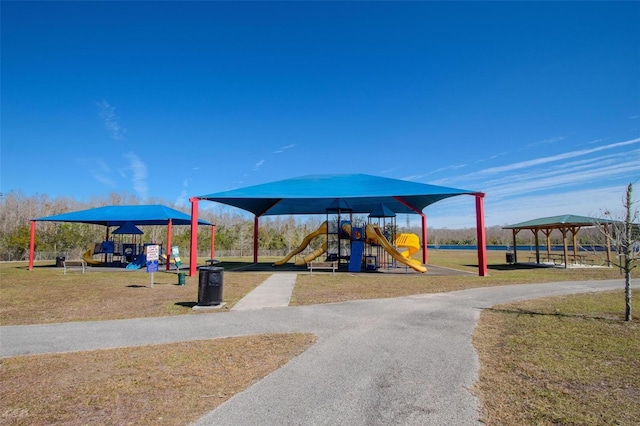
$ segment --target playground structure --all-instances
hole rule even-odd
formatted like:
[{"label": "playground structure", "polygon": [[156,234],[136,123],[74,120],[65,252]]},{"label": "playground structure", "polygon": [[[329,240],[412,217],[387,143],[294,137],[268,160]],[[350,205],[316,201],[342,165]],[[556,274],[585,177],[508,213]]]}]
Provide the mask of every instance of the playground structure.
[{"label": "playground structure", "polygon": [[[347,205],[338,201],[336,204],[327,209],[327,219],[314,231],[306,236],[298,247],[293,250],[283,258],[275,262],[273,266],[281,266],[306,249],[314,238],[325,235],[326,239],[320,247],[303,256],[295,257],[295,265],[302,266],[311,263],[320,256],[325,255],[325,261],[337,261],[339,265],[346,265],[349,272],[360,272],[364,269],[368,271],[376,271],[379,267],[386,268],[395,267],[398,262],[419,272],[423,273],[427,271],[426,267],[420,262],[410,257],[420,251],[420,242],[418,236],[414,234],[401,234],[395,239],[395,214],[381,206],[382,216],[373,211],[369,218],[369,222],[365,226],[357,225],[352,226],[353,220],[351,212]],[[406,248],[399,252],[395,247]],[[394,218],[387,223],[389,216]],[[395,245],[390,242],[394,241]]]},{"label": "playground structure", "polygon": [[[87,265],[96,266],[123,267],[127,269],[140,269],[146,265],[146,246],[153,245],[157,243],[143,243],[142,240],[143,231],[138,228],[131,222],[126,222],[121,226],[112,232],[112,238],[96,244],[85,252],[82,257]],[[101,256],[102,260],[95,259],[95,256]],[[162,245],[158,243],[161,253],[162,251]],[[165,260],[167,256],[163,254]]]},{"label": "playground structure", "polygon": [[[192,217],[180,211],[161,205],[111,205],[38,218],[31,220],[29,247],[29,270],[33,270],[35,257],[36,223],[41,221],[50,222],[69,222],[106,226],[106,234],[103,241],[93,245],[83,253],[83,262],[95,266],[106,266],[123,267],[131,264],[142,265],[146,257],[141,257],[150,243],[145,244],[140,241],[132,241],[133,237],[128,238],[110,233],[111,227],[117,227],[122,235],[141,235],[142,231],[132,229],[138,226],[166,226],[166,243],[163,247],[174,248],[171,242],[173,226],[178,226],[190,225],[197,233],[197,227],[201,225],[211,226],[211,253],[210,258],[214,258],[215,225],[203,220]],[[178,260],[173,253],[163,253],[162,244],[153,244],[160,246],[159,263],[164,263],[168,272],[171,264],[178,266]],[[126,232],[128,228],[134,233]],[[198,252],[194,247],[193,252]]]}]

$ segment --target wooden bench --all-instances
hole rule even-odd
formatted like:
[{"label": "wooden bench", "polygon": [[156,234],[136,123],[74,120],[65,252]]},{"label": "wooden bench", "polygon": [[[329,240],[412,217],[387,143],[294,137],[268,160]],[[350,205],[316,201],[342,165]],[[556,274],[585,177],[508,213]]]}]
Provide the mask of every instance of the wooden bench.
[{"label": "wooden bench", "polygon": [[306,265],[311,273],[312,273],[314,269],[323,270],[331,270],[333,275],[337,268],[337,261],[330,261],[328,262],[310,262]]},{"label": "wooden bench", "polygon": [[78,260],[74,261],[64,260],[63,263],[64,270],[64,274],[66,274],[68,270],[70,271],[75,270],[82,271],[82,273],[85,273],[86,266],[86,262],[83,260]]}]

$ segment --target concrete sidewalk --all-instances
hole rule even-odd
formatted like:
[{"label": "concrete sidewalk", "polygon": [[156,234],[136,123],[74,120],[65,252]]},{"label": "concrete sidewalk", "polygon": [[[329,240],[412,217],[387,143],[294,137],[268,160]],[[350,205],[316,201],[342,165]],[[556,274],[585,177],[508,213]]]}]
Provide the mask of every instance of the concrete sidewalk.
[{"label": "concrete sidewalk", "polygon": [[[481,425],[479,418],[480,403],[470,390],[476,381],[479,362],[472,341],[473,332],[482,309],[501,303],[544,297],[623,288],[622,280],[563,282],[476,288],[448,293],[428,294],[387,299],[363,300],[317,305],[244,310],[225,313],[120,320],[0,327],[0,357],[33,354],[92,350],[270,333],[302,332],[315,334],[318,338],[314,345],[285,365],[231,398],[195,422],[196,426],[217,425],[297,425],[301,424],[371,426],[395,424],[412,425]],[[265,286],[265,291],[285,285],[275,279]],[[292,274],[282,280],[292,282],[296,279]],[[640,286],[640,279],[631,284],[635,290]]]},{"label": "concrete sidewalk", "polygon": [[288,306],[290,301],[292,292],[295,285],[297,273],[277,273],[271,275],[269,278],[249,293],[231,308],[231,311],[240,311],[279,307],[284,307]]}]

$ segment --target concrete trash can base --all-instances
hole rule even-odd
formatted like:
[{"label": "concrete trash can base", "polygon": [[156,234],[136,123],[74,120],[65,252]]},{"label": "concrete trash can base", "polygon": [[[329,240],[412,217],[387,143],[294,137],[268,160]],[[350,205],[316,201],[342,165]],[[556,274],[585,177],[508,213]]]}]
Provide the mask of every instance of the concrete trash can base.
[{"label": "concrete trash can base", "polygon": [[200,267],[199,272],[198,306],[213,306],[222,304],[223,286],[223,274],[224,268],[220,267]]}]

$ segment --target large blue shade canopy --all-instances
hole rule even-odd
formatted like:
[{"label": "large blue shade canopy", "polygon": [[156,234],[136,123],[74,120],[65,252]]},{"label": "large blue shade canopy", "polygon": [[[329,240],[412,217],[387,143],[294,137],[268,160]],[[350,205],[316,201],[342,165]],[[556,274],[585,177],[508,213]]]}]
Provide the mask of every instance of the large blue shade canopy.
[{"label": "large blue shade canopy", "polygon": [[397,213],[414,213],[422,211],[426,206],[446,198],[466,194],[475,194],[479,192],[379,177],[363,174],[343,175],[311,175],[211,194],[198,196],[197,199],[208,200],[229,205],[251,212],[257,216],[300,214],[325,214],[327,209],[336,204],[336,200],[346,203],[353,213],[370,213],[383,204],[391,211]]},{"label": "large blue shade canopy", "polygon": [[[191,216],[177,210],[161,205],[118,205],[116,206],[107,206],[34,219],[36,221],[49,221],[66,222],[87,223],[108,226],[121,226],[128,222],[134,225],[167,225],[170,218],[173,225],[191,225]],[[198,223],[202,225],[211,225],[210,223],[198,219]]]}]

